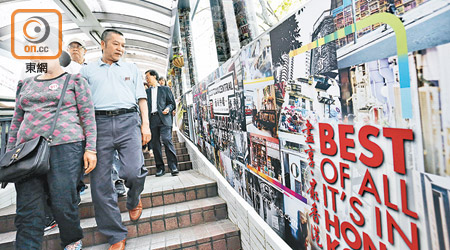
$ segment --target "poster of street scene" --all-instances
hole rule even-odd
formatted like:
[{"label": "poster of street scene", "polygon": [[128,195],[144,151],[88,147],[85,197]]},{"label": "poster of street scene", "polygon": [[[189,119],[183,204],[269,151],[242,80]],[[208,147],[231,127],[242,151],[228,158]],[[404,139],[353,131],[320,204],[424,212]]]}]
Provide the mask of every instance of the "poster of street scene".
[{"label": "poster of street scene", "polygon": [[263,174],[271,178],[276,180],[280,183],[282,183],[282,172],[280,155],[279,148],[279,140],[271,137],[262,136],[257,134],[249,133],[250,143],[250,156],[251,154],[250,164],[254,169]]},{"label": "poster of street scene", "polygon": [[291,196],[285,195],[284,198],[284,209],[285,231],[285,240],[292,249],[297,250],[302,250],[317,249],[317,245],[313,243],[311,230],[312,220],[310,213],[310,207],[301,201],[296,198]]},{"label": "poster of street scene", "polygon": [[205,147],[202,142],[207,141],[212,144],[215,142],[211,142],[210,137],[208,130],[209,125],[207,117],[208,116],[207,107],[208,109],[207,100],[207,84],[203,81],[193,87],[192,93],[193,99],[193,105],[194,115],[193,119],[194,127],[193,125],[194,131],[194,135],[196,144],[203,152]]},{"label": "poster of street scene", "polygon": [[226,154],[222,153],[220,153],[220,162],[221,166],[219,169],[223,171],[223,174],[225,178],[228,182],[234,189],[238,193],[245,199],[247,196],[245,191],[246,187],[244,174],[246,167],[246,166],[240,162],[239,161],[230,159]]},{"label": "poster of street scene", "polygon": [[282,237],[284,237],[285,233],[285,224],[283,202],[283,194],[279,190],[275,188],[260,177],[252,171],[246,170],[245,175],[245,185],[246,189],[247,201],[256,211],[271,227],[276,233]]},{"label": "poster of street scene", "polygon": [[[294,249],[326,249],[330,247],[356,249],[450,249],[450,104],[446,99],[450,94],[450,58],[450,27],[441,25],[450,15],[450,5],[447,0],[411,1],[377,1],[326,0],[309,2],[275,27],[243,48],[238,56],[229,60],[193,89],[194,128],[199,148],[208,155],[230,184],[281,237]],[[233,91],[222,96],[216,92],[208,93],[210,89],[223,85],[232,74]],[[213,99],[223,99],[223,103],[214,104]],[[236,120],[241,121],[241,126],[230,125]]]},{"label": "poster of street scene", "polygon": [[275,87],[273,83],[272,66],[269,36],[265,35],[249,45],[241,51],[240,58],[241,63],[244,87],[245,103],[246,124],[248,132],[255,133],[270,137],[277,137],[277,112],[275,94]]},{"label": "poster of street scene", "polygon": [[247,131],[252,133],[256,133],[264,136],[273,137],[277,137],[277,113],[275,101],[275,87],[273,84],[267,85],[260,83],[255,83],[257,84],[245,85],[245,106]]},{"label": "poster of street scene", "polygon": [[264,35],[241,50],[240,57],[241,66],[243,71],[243,81],[244,85],[251,83],[259,82],[264,81],[268,83],[273,83],[272,61],[270,40],[268,35]]}]

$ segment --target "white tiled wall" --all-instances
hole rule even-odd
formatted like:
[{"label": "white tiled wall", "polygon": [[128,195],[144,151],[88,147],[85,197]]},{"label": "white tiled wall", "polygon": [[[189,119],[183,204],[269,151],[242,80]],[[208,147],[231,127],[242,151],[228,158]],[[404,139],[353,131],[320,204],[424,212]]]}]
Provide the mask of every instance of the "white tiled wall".
[{"label": "white tiled wall", "polygon": [[291,249],[269,226],[245,200],[238,194],[218,171],[198,149],[191,141],[185,138],[183,134],[178,131],[178,137],[180,141],[186,141],[186,145],[192,162],[193,162],[193,168],[202,174],[216,181],[218,186],[218,195],[227,202],[228,210],[228,217],[234,224],[238,226],[241,232],[241,243],[244,250],[259,250],[263,249],[272,250],[286,250]]}]

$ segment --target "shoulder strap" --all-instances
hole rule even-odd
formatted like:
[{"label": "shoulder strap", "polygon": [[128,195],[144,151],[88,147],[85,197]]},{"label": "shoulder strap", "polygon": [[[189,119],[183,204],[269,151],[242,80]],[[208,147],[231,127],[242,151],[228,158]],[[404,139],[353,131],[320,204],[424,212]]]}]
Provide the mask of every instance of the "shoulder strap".
[{"label": "shoulder strap", "polygon": [[60,100],[59,100],[55,116],[53,121],[52,126],[50,130],[50,135],[48,139],[46,139],[50,142],[51,142],[53,137],[53,133],[56,127],[56,125],[60,110],[60,108],[64,99],[68,84],[69,81],[72,75],[71,74],[67,74],[62,91],[60,96]]},{"label": "shoulder strap", "polygon": [[20,93],[23,86],[23,82],[19,82],[18,85],[18,87],[16,91],[16,100],[18,98]]}]

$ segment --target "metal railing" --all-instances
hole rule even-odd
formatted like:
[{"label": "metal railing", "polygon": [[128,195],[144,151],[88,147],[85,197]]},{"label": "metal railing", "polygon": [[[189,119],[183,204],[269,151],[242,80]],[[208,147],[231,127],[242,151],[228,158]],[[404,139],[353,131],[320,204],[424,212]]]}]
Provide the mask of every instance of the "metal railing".
[{"label": "metal railing", "polygon": [[6,150],[6,146],[8,141],[8,133],[12,118],[0,118],[0,128],[1,132],[0,143],[0,157],[4,154]]},{"label": "metal railing", "polygon": [[0,130],[1,134],[0,141],[0,157],[5,153],[8,140],[8,134],[14,110],[14,105],[15,99],[14,97],[10,97],[0,96]]}]

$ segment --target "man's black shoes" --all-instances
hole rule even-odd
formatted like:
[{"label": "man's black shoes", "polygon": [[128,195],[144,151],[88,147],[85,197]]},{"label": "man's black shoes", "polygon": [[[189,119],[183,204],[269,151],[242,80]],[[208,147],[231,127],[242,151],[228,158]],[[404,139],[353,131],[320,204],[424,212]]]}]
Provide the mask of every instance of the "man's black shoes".
[{"label": "man's black shoes", "polygon": [[[165,171],[164,170],[160,170],[156,172],[156,177],[159,177],[164,175],[165,173]],[[180,172],[176,169],[171,171],[172,176],[177,176],[179,173]]]},{"label": "man's black shoes", "polygon": [[158,172],[157,170],[156,177],[158,177],[163,176],[165,173],[165,171],[163,170],[159,170]]}]

